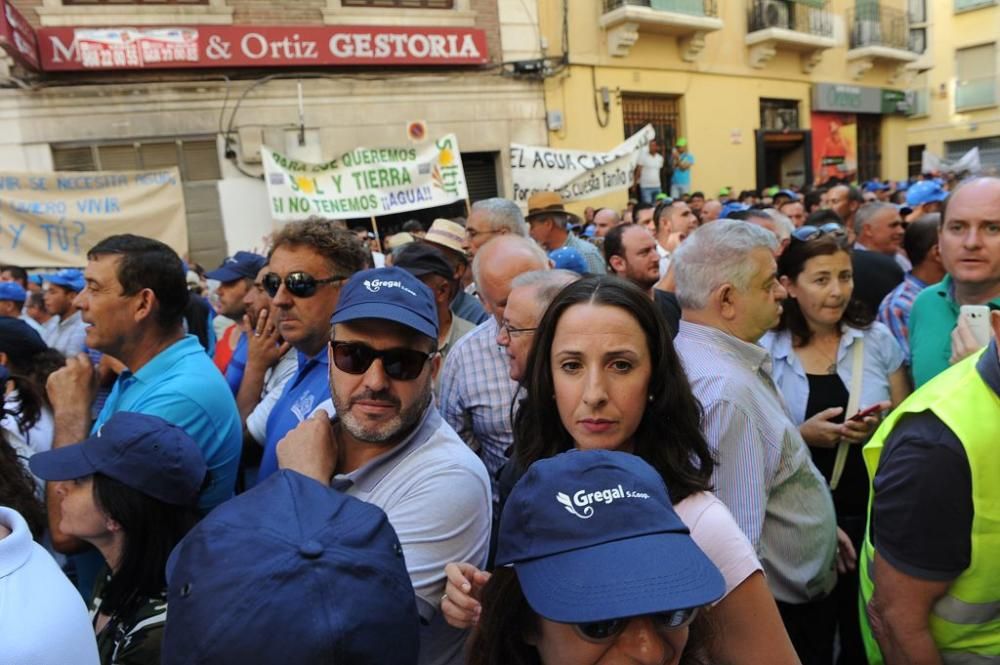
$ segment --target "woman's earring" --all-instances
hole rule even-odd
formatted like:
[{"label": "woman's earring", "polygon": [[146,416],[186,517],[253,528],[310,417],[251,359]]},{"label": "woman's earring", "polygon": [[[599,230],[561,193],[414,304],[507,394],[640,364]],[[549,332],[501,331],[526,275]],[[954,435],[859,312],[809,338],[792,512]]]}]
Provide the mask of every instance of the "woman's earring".
[{"label": "woman's earring", "polygon": [[653,403],[655,398],[654,399],[654,395],[650,394],[649,396],[648,394],[648,401],[649,403]]}]

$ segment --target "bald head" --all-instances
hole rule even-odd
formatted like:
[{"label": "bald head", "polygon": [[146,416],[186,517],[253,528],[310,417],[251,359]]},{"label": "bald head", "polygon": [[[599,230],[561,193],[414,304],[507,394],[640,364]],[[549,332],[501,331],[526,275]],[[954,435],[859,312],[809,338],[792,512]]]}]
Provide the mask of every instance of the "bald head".
[{"label": "bald head", "polygon": [[473,274],[481,300],[488,311],[500,322],[502,318],[513,280],[520,275],[532,271],[550,269],[550,262],[546,254],[535,242],[519,236],[505,235],[496,238],[484,245],[476,255],[473,262]]},{"label": "bald head", "polygon": [[718,219],[722,209],[722,203],[717,200],[713,199],[705,202],[702,207],[700,220],[702,224],[713,221]]},{"label": "bald head", "polygon": [[595,237],[604,238],[610,230],[615,227],[622,224],[622,220],[621,216],[616,210],[608,208],[602,208],[594,215],[595,233]]}]

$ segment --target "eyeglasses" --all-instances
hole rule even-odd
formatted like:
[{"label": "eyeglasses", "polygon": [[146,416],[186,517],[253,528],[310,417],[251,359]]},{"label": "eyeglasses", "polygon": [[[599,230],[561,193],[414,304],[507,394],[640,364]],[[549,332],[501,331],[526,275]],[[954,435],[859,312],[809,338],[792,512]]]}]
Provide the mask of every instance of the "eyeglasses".
[{"label": "eyeglasses", "polygon": [[808,242],[826,234],[830,234],[840,238],[847,238],[846,230],[839,224],[834,222],[830,222],[819,227],[808,225],[803,226],[796,229],[791,234],[792,238],[801,242]]},{"label": "eyeglasses", "polygon": [[340,370],[353,375],[360,375],[366,373],[376,359],[381,359],[384,370],[391,379],[403,381],[415,380],[422,372],[425,364],[436,353],[427,353],[405,348],[396,348],[377,350],[365,344],[357,342],[333,341],[331,345],[334,364]]},{"label": "eyeglasses", "polygon": [[532,334],[538,330],[538,327],[524,328],[517,328],[510,325],[509,321],[503,319],[499,326],[501,330],[505,331],[508,336],[514,336],[524,334]]},{"label": "eyeglasses", "polygon": [[[632,618],[628,617],[595,622],[573,624],[574,629],[580,637],[587,641],[598,643],[611,641],[623,632]],[[699,609],[695,607],[664,612],[647,615],[659,633],[680,629],[691,624],[697,615]]]},{"label": "eyeglasses", "polygon": [[318,279],[304,272],[291,272],[283,279],[276,273],[268,273],[262,280],[263,287],[270,297],[275,298],[283,282],[291,295],[301,298],[308,298],[315,294],[319,285],[338,282],[346,280],[351,276],[335,276],[322,279]]},{"label": "eyeglasses", "polygon": [[466,234],[469,240],[475,240],[478,236],[482,236],[495,234],[502,232],[499,230],[481,231],[477,231],[473,229],[466,228]]}]

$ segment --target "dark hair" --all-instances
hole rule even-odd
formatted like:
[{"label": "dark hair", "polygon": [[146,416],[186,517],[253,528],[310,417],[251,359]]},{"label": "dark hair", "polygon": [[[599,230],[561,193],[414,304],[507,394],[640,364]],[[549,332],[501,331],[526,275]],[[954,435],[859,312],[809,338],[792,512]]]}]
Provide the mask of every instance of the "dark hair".
[{"label": "dark hair", "polygon": [[637,217],[639,212],[648,209],[654,209],[654,205],[646,202],[641,202],[634,205],[632,209],[633,219]]},{"label": "dark hair", "polygon": [[752,208],[745,210],[738,210],[728,213],[727,219],[742,221],[748,221],[755,218],[771,221],[771,217],[760,208]]},{"label": "dark hair", "polygon": [[830,209],[820,209],[808,215],[804,225],[809,225],[819,227],[829,223],[835,223],[843,227],[845,225],[844,221],[837,213]]},{"label": "dark hair", "polygon": [[183,264],[176,252],[164,243],[150,238],[129,234],[108,236],[92,248],[86,256],[90,261],[109,254],[121,256],[117,271],[117,278],[123,288],[123,295],[132,296],[147,288],[154,292],[158,305],[154,319],[163,330],[170,330],[181,324],[189,296]]},{"label": "dark hair", "polygon": [[34,539],[40,541],[47,525],[47,519],[44,504],[38,499],[36,481],[25,467],[20,457],[8,441],[5,433],[0,432],[0,506],[11,508],[18,512],[26,521]]},{"label": "dark hair", "polygon": [[10,376],[18,393],[20,404],[16,413],[7,412],[15,419],[22,432],[30,430],[38,421],[44,407],[49,406],[47,393],[45,388],[49,375],[65,365],[66,359],[58,350],[48,348],[33,355],[7,353],[7,359]]},{"label": "dark hair", "polygon": [[938,243],[940,221],[943,216],[939,213],[928,213],[909,223],[906,228],[903,241],[903,247],[913,266],[918,266],[924,262],[931,250]]},{"label": "dark hair", "polygon": [[852,185],[846,185],[848,189],[848,201],[855,202],[859,204],[859,205],[864,204],[864,195],[861,189]]},{"label": "dark hair", "polygon": [[826,190],[824,189],[816,189],[806,193],[803,198],[803,203],[807,213],[813,208],[821,204],[822,196]]},{"label": "dark hair", "polygon": [[550,357],[557,324],[563,314],[575,304],[592,304],[616,307],[629,313],[643,330],[653,365],[648,390],[653,399],[647,405],[634,437],[636,454],[656,469],[664,479],[675,504],[693,493],[709,490],[715,462],[701,430],[702,408],[693,394],[663,318],[649,296],[628,281],[606,276],[583,278],[567,286],[556,296],[541,320],[527,365],[523,382],[527,392],[514,418],[514,459],[521,470],[526,469],[534,462],[573,448],[574,442],[561,421],[556,407]]},{"label": "dark hair", "polygon": [[[541,665],[541,660],[536,648],[526,642],[526,636],[539,633],[538,616],[527,602],[515,570],[509,566],[496,569],[482,591],[481,601],[483,612],[467,643],[466,665]],[[701,613],[691,625],[688,640],[680,660],[680,665],[697,665],[708,661],[703,660],[711,632],[708,613]]]},{"label": "dark hair", "polygon": [[[851,257],[851,250],[846,244],[846,239],[830,234],[825,234],[806,242],[793,239],[777,261],[778,275],[794,281],[799,276],[808,260],[814,257],[832,255],[842,251]],[[791,332],[794,346],[806,346],[812,337],[812,332],[795,298],[787,298],[784,303],[777,331],[787,330]],[[874,322],[875,315],[853,294],[839,322],[855,328],[866,329]]]},{"label": "dark hair", "polygon": [[6,265],[0,266],[0,273],[5,272],[9,272],[14,279],[16,281],[22,285],[22,287],[27,288],[28,274],[25,269],[16,265],[8,264]]},{"label": "dark hair", "polygon": [[700,198],[704,199],[705,197],[704,193],[700,191],[696,191],[692,193],[691,193],[689,197],[689,199]]},{"label": "dark hair", "polygon": [[612,228],[605,236],[602,248],[606,264],[610,270],[610,259],[614,256],[623,256],[623,237],[626,231],[631,228],[638,228],[641,226],[633,222],[629,224],[621,224]]},{"label": "dark hair", "polygon": [[141,601],[142,597],[154,596],[163,592],[166,587],[165,566],[170,553],[176,545],[198,520],[194,507],[172,505],[151,497],[116,480],[99,473],[93,475],[93,496],[99,509],[121,525],[125,537],[118,569],[104,589],[101,609],[105,614],[125,614],[135,609],[131,604]]},{"label": "dark hair", "polygon": [[410,219],[405,222],[402,226],[402,232],[423,232],[424,230],[423,226],[418,220],[414,219]]},{"label": "dark hair", "polygon": [[677,200],[669,199],[662,199],[656,204],[653,216],[654,227],[658,233],[660,230],[660,223],[663,215],[674,206]]}]

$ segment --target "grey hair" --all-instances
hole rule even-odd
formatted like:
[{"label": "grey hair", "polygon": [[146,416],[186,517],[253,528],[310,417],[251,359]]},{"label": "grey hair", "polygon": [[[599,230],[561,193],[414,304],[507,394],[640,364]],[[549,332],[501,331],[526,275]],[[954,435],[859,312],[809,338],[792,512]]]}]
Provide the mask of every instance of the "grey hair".
[{"label": "grey hair", "polygon": [[794,224],[789,217],[780,212],[777,209],[771,208],[763,210],[772,220],[775,224],[778,230],[778,240],[784,242],[790,238],[795,229]]},{"label": "grey hair", "polygon": [[550,266],[550,259],[544,250],[535,242],[529,238],[513,235],[507,235],[490,241],[483,249],[477,252],[472,263],[473,281],[478,284],[481,282],[482,256],[488,254],[504,243],[511,245],[516,249],[532,255],[532,258],[536,259],[540,268]]},{"label": "grey hair", "polygon": [[860,237],[863,227],[867,224],[877,215],[888,209],[898,209],[895,205],[890,203],[877,201],[875,202],[867,203],[859,207],[855,214],[854,223],[854,231],[856,235]]},{"label": "grey hair", "polygon": [[743,221],[724,219],[700,227],[685,239],[673,255],[672,266],[675,272],[677,297],[682,308],[698,310],[706,307],[712,292],[728,282],[740,290],[747,290],[756,267],[747,257],[754,249],[763,248],[773,253],[778,248],[778,240],[773,233],[755,224]]},{"label": "grey hair", "polygon": [[580,275],[570,270],[558,269],[550,269],[548,270],[537,270],[521,274],[512,281],[512,289],[523,287],[537,287],[535,294],[535,301],[542,309],[546,309],[559,292],[567,285],[581,279]]},{"label": "grey hair", "polygon": [[491,230],[496,231],[506,229],[512,234],[524,237],[528,237],[528,228],[521,210],[513,201],[504,198],[494,197],[475,202],[471,207],[472,211],[484,213]]}]

